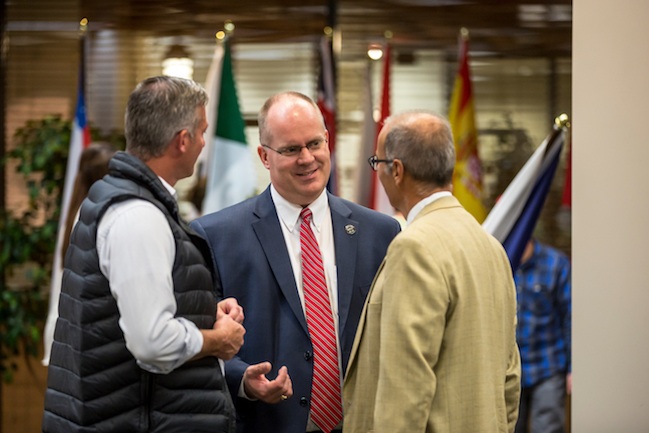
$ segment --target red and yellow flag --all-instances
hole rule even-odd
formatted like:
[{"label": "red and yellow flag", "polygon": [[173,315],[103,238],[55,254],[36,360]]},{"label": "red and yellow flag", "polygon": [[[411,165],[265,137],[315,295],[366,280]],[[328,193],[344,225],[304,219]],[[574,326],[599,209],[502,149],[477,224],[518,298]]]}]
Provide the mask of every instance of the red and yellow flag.
[{"label": "red and yellow flag", "polygon": [[478,153],[477,129],[475,125],[474,110],[474,103],[468,63],[468,32],[463,28],[460,42],[461,46],[458,69],[449,111],[449,119],[452,129],[456,152],[456,162],[453,180],[453,194],[468,211],[481,223],[486,219],[486,210],[481,201],[482,193],[482,182],[481,165]]}]

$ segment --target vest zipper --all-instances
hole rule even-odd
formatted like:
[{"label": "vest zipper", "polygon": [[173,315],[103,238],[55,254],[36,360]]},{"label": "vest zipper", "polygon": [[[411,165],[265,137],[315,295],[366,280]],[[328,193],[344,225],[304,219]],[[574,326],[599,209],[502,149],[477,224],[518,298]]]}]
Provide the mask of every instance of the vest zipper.
[{"label": "vest zipper", "polygon": [[144,421],[145,427],[144,432],[151,432],[151,414],[152,410],[151,405],[152,405],[153,381],[152,374],[143,370],[143,380],[144,384],[143,388],[145,395],[143,400],[144,406]]}]

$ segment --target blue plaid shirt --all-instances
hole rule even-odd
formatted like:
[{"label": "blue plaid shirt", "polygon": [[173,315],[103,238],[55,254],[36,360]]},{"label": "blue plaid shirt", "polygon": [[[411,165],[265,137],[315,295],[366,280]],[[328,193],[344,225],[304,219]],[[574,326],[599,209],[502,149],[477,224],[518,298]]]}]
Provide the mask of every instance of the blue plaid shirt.
[{"label": "blue plaid shirt", "polygon": [[534,241],[534,254],[528,261],[520,265],[514,276],[517,290],[518,312],[517,342],[520,348],[522,368],[522,387],[532,386],[542,380],[560,373],[566,374],[571,371],[571,269],[568,257],[559,251]]}]

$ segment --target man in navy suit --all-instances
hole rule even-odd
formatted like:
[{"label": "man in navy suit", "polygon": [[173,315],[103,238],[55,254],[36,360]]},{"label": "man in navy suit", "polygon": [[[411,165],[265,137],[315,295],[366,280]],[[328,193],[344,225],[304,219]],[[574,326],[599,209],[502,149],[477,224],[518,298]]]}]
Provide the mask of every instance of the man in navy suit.
[{"label": "man in navy suit", "polygon": [[[299,93],[287,92],[270,97],[259,112],[260,144],[258,153],[264,166],[270,171],[271,184],[261,195],[192,222],[192,227],[208,240],[217,273],[216,279],[220,297],[236,297],[246,315],[245,327],[247,331],[244,344],[236,357],[226,363],[226,378],[237,409],[237,431],[242,432],[297,433],[339,431],[342,427],[340,385],[349,357],[358,322],[370,285],[391,241],[401,228],[396,220],[329,194],[325,189],[331,170],[328,136],[322,115],[311,99]],[[326,300],[324,320],[314,320],[310,271],[313,267],[321,269],[323,292]],[[313,264],[305,249],[304,233],[313,234],[318,264]],[[324,380],[322,362],[331,362],[330,378]],[[327,354],[322,341],[331,341],[331,353]],[[330,332],[331,339],[322,336]]]}]

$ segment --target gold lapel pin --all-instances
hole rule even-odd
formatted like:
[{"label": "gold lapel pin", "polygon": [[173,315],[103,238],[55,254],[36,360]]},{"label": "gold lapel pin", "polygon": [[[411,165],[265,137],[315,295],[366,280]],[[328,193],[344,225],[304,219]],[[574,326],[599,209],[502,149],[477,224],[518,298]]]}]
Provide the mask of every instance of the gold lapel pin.
[{"label": "gold lapel pin", "polygon": [[351,235],[355,234],[356,230],[356,228],[352,225],[346,225],[345,228],[346,233],[350,235]]}]

